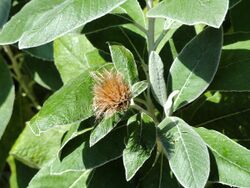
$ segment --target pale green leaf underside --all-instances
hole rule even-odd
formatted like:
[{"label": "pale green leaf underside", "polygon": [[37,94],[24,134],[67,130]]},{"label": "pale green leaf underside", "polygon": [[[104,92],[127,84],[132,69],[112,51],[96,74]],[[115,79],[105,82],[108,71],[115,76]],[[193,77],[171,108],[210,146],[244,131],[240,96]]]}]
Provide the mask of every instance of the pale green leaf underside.
[{"label": "pale green leaf underside", "polygon": [[164,0],[157,6],[148,12],[148,17],[160,17],[169,18],[180,23],[190,25],[201,24],[205,24],[214,27],[219,28],[224,20],[225,17],[228,9],[229,4],[229,0]]},{"label": "pale green leaf underside", "polygon": [[13,108],[15,95],[15,91],[14,87],[9,70],[2,57],[0,55],[0,140],[2,136],[9,121],[10,120]]},{"label": "pale green leaf underside", "polygon": [[136,0],[128,0],[123,4],[121,5],[121,9],[122,7],[128,15],[138,24],[139,24],[144,27],[146,27],[146,23],[144,14],[142,10],[138,1]]},{"label": "pale green leaf underside", "polygon": [[33,0],[25,5],[23,9],[12,18],[4,27],[0,34],[0,44],[9,44],[14,43],[19,41],[19,49],[28,48],[38,46],[50,42],[59,37],[73,30],[82,26],[87,23],[100,17],[106,14],[114,9],[119,6],[127,0],[124,0],[58,0],[54,1],[48,0]]},{"label": "pale green leaf underside", "polygon": [[170,166],[173,172],[178,180],[184,187],[189,188],[199,188],[204,187],[208,179],[210,166],[208,150],[207,151],[206,145],[198,134],[187,124],[182,120],[176,117],[168,117],[162,121],[159,125],[160,131],[160,139],[164,148],[165,153],[169,160]]},{"label": "pale green leaf underside", "polygon": [[217,166],[217,171],[218,177],[211,180],[216,181],[224,184],[235,187],[249,187],[250,183],[250,151],[235,142],[224,135],[216,131],[212,130],[208,130],[204,128],[199,128],[195,130],[201,135],[201,136],[214,155]]},{"label": "pale green leaf underside", "polygon": [[133,85],[131,89],[132,89],[132,94],[133,98],[137,97],[138,96],[147,89],[148,85],[148,82],[146,81],[141,81],[137,82],[134,84]]},{"label": "pale green leaf underside", "polygon": [[164,106],[167,100],[167,89],[164,77],[164,68],[163,63],[160,57],[156,52],[152,52],[149,59],[149,71],[150,83],[154,94],[158,102],[163,106]]},{"label": "pale green leaf underside", "polygon": [[222,42],[222,30],[220,29],[207,28],[188,43],[183,49],[173,63],[170,69],[170,73],[168,77],[168,81],[167,85],[170,92],[173,91],[178,90],[180,91],[176,97],[174,103],[174,111],[191,102],[201,95],[206,89],[209,85],[214,77],[216,72],[218,68],[221,52]]},{"label": "pale green leaf underside", "polygon": [[124,78],[131,87],[138,79],[138,73],[136,64],[134,58],[133,54],[127,49],[125,47],[117,45],[111,45],[110,47],[111,57],[112,55],[112,60],[116,69]]}]

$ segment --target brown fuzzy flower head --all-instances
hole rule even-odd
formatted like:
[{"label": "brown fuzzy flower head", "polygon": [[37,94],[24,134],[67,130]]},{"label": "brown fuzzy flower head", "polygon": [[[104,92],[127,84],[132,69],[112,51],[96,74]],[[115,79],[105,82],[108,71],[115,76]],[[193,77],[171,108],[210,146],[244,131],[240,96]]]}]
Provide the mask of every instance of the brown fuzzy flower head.
[{"label": "brown fuzzy flower head", "polygon": [[102,73],[97,75],[96,73],[94,76],[95,82],[96,82],[94,86],[94,91],[93,107],[97,118],[99,118],[103,116],[108,117],[114,114],[115,112],[124,111],[129,107],[131,97],[131,93],[129,85],[125,82],[122,75],[113,71],[107,71],[107,70]]}]

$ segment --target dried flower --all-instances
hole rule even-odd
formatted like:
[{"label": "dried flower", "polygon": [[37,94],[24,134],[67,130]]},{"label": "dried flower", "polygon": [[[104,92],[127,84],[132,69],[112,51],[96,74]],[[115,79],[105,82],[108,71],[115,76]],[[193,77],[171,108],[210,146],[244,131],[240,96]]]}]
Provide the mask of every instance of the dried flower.
[{"label": "dried flower", "polygon": [[131,93],[129,85],[126,83],[121,74],[113,71],[109,71],[105,70],[103,73],[99,74],[94,74],[95,83],[94,87],[94,91],[93,107],[97,118],[99,118],[103,116],[108,117],[114,114],[115,112],[124,111],[129,107],[131,97]]}]

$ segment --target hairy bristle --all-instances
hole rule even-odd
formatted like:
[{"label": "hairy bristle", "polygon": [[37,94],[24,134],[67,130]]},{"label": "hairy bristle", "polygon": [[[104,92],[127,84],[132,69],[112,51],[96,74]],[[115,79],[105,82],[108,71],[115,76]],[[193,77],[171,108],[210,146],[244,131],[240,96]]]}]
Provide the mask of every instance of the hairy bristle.
[{"label": "hairy bristle", "polygon": [[107,71],[102,72],[104,73],[94,75],[95,82],[94,91],[93,107],[97,118],[99,118],[103,116],[110,116],[116,112],[123,111],[125,111],[128,107],[130,103],[131,96],[131,92],[129,87],[127,83],[126,83],[121,75],[112,71],[111,72]]}]

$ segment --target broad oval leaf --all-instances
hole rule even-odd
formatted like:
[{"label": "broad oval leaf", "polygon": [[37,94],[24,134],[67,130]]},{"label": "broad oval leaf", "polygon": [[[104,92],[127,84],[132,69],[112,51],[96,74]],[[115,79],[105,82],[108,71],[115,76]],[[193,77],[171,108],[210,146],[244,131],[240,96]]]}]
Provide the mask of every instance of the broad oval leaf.
[{"label": "broad oval leaf", "polygon": [[156,130],[154,122],[152,118],[147,115],[143,113],[139,115],[135,122],[130,122],[134,128],[134,130],[130,133],[126,147],[123,152],[123,162],[125,169],[126,177],[127,181],[131,180],[136,173],[145,162],[150,157],[156,142]]},{"label": "broad oval leaf", "polygon": [[119,73],[123,75],[124,78],[129,84],[131,87],[138,79],[138,73],[136,64],[134,58],[133,54],[127,49],[125,47],[117,45],[112,45],[111,44],[110,49],[112,60],[116,69]]},{"label": "broad oval leaf", "polygon": [[210,168],[209,154],[206,145],[199,135],[187,124],[181,119],[176,117],[167,117],[159,124],[160,132],[159,131],[160,140],[164,152],[168,157],[171,169],[180,183],[187,188],[199,188],[204,187],[208,179]]},{"label": "broad oval leaf", "polygon": [[108,0],[110,1],[102,0],[59,0],[55,1],[47,0],[33,0],[25,5],[23,9],[12,18],[3,28],[0,34],[0,44],[9,44],[14,43],[19,41],[19,49],[28,48],[38,46],[50,42],[59,37],[73,30],[82,26],[87,23],[100,17],[108,13],[126,1],[127,0]]},{"label": "broad oval leaf", "polygon": [[60,174],[64,173],[68,171],[82,171],[82,170],[95,168],[101,166],[122,156],[122,152],[125,147],[124,141],[126,132],[126,127],[122,126],[124,127],[119,127],[115,130],[114,130],[107,136],[90,148],[89,143],[89,134],[82,134],[76,137],[71,140],[62,148],[61,152],[60,159],[55,160],[51,166],[51,173],[56,174]]},{"label": "broad oval leaf", "polygon": [[168,77],[168,81],[167,86],[169,91],[171,92],[176,90],[180,91],[176,97],[174,104],[174,111],[182,107],[191,102],[201,95],[206,89],[209,85],[214,77],[216,72],[218,68],[221,52],[222,42],[222,30],[220,29],[207,28],[188,43],[180,53],[173,63],[170,69],[170,73]]},{"label": "broad oval leaf", "polygon": [[220,183],[235,187],[249,187],[250,183],[250,151],[235,142],[224,135],[216,131],[212,130],[208,130],[204,128],[199,128],[195,130],[198,132],[212,152],[213,156],[214,156],[217,167],[217,173],[216,171],[217,176],[212,177],[212,181],[220,182]]},{"label": "broad oval leaf", "polygon": [[70,81],[64,86],[59,90],[52,95],[44,104],[42,108],[28,123],[34,133],[38,135],[42,132],[44,132],[49,129],[55,127],[66,125],[70,125],[75,123],[79,123],[93,115],[92,102],[93,95],[92,92],[93,83],[93,79],[90,74],[90,70],[88,70],[79,75],[78,77]]},{"label": "broad oval leaf", "polygon": [[14,103],[15,93],[14,85],[11,77],[10,72],[1,55],[0,58],[0,140],[2,136],[11,117]]},{"label": "broad oval leaf", "polygon": [[204,0],[164,0],[155,7],[148,12],[148,17],[158,17],[169,18],[180,23],[189,25],[202,24],[200,23],[205,24],[214,27],[219,28],[224,20],[225,17],[228,9],[229,4],[229,0],[208,0],[210,1]]},{"label": "broad oval leaf", "polygon": [[164,68],[163,63],[160,57],[156,52],[152,52],[150,55],[149,60],[149,73],[150,83],[154,94],[158,102],[163,106],[164,106],[167,100],[167,89],[164,77]]}]

